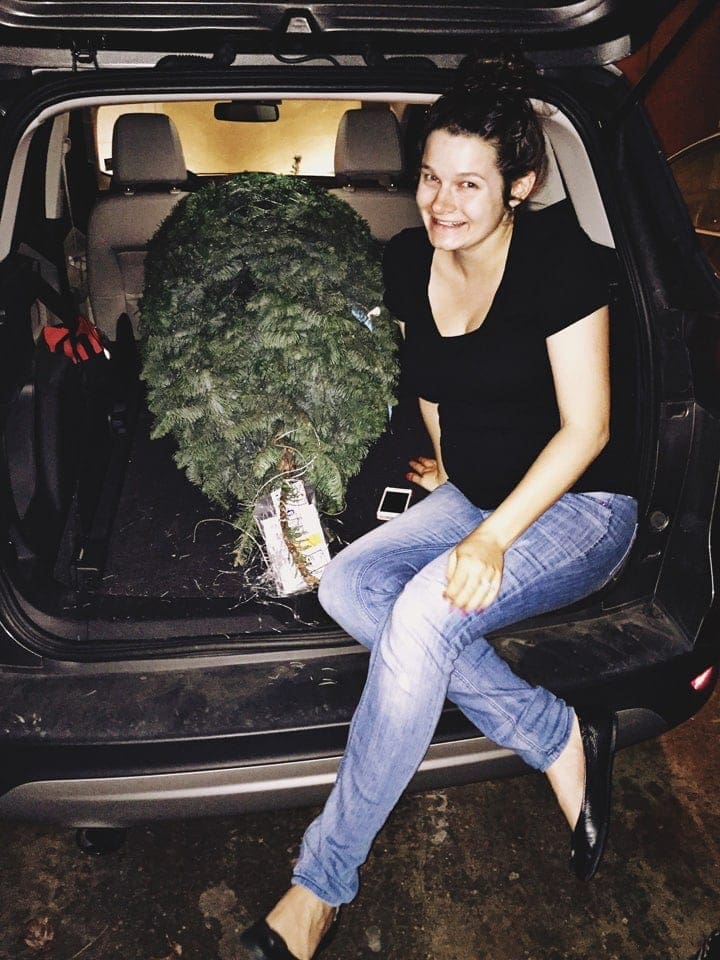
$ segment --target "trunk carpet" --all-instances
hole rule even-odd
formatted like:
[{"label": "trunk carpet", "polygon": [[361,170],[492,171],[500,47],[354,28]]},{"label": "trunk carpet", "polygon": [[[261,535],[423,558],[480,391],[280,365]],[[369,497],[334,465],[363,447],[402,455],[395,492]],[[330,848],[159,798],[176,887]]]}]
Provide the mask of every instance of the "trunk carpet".
[{"label": "trunk carpet", "polygon": [[[92,592],[95,596],[176,599],[234,598],[241,601],[255,595],[258,576],[263,572],[262,560],[257,560],[245,569],[233,566],[232,553],[235,531],[224,512],[209,501],[173,462],[174,444],[170,438],[150,439],[151,417],[145,410],[139,417],[102,581]],[[384,486],[409,486],[404,477],[409,457],[428,452],[424,429],[414,405],[399,406],[394,413],[392,428],[373,446],[359,475],[351,481],[347,495],[347,507],[341,516],[329,519],[326,525],[332,536],[331,549],[333,553],[378,523],[374,515]],[[413,493],[413,503],[423,495],[420,490]]]}]

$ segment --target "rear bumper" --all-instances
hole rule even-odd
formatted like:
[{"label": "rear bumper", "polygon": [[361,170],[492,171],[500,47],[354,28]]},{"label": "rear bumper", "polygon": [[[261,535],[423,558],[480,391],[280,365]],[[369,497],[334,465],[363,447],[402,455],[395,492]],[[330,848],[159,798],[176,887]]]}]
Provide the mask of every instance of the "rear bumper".
[{"label": "rear bumper", "polygon": [[[66,823],[76,827],[115,827],[156,820],[229,815],[258,810],[279,809],[321,803],[327,795],[335,780],[340,756],[177,772],[150,773],[143,775],[64,778],[23,783],[11,788],[0,799],[0,818]],[[516,755],[481,737],[432,744],[409,788],[417,791],[515,775],[529,770]],[[668,725],[655,713],[644,708],[619,712],[619,746],[624,747],[664,732]]]}]

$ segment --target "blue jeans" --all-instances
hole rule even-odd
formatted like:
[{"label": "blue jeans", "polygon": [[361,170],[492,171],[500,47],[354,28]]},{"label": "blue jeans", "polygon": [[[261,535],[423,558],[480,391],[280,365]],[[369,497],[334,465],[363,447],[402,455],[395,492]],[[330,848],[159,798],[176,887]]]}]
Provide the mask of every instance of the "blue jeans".
[{"label": "blue jeans", "polygon": [[571,707],[548,691],[519,679],[485,639],[486,633],[578,600],[604,586],[624,560],[634,537],[638,506],[632,497],[614,494],[566,494],[543,514],[506,552],[501,587],[497,600],[484,610],[464,615],[443,597],[449,551],[490,513],[474,506],[458,489],[448,482],[404,514],[360,538],[337,555],[323,573],[318,598],[327,612],[353,637],[371,649],[368,677],[350,727],[348,742],[333,790],[321,814],[306,831],[293,879],[331,905],[352,901],[358,890],[358,868],[366,860],[372,842],[420,764],[433,736],[446,696],[491,740],[518,753],[531,767],[545,771],[561,753],[569,737],[574,717]]}]

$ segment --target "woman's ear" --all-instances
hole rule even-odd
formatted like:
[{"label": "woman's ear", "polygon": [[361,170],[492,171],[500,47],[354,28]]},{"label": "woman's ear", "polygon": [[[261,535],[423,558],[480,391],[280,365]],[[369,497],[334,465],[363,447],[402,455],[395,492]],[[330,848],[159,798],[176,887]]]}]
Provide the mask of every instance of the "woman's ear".
[{"label": "woman's ear", "polygon": [[513,181],[511,189],[510,204],[511,207],[516,207],[528,197],[532,191],[536,181],[536,173],[530,170],[527,174]]}]

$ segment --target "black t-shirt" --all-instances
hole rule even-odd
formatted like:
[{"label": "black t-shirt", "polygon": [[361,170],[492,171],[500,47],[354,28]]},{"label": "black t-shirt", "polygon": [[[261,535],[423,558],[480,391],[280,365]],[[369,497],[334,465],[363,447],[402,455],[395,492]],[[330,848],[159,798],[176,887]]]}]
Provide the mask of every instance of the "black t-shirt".
[{"label": "black t-shirt", "polygon": [[[559,415],[545,339],[608,303],[608,281],[601,256],[578,224],[568,200],[536,212],[525,211],[517,214],[503,277],[486,318],[477,330],[457,336],[441,336],[432,315],[428,295],[433,249],[423,228],[405,229],[388,243],[384,257],[385,303],[394,316],[405,324],[404,383],[415,395],[439,404],[442,458],[450,480],[477,506],[493,509],[511,492],[559,427]],[[612,441],[572,488],[576,491],[627,492],[626,471],[622,468],[621,456]]]}]

